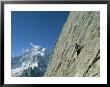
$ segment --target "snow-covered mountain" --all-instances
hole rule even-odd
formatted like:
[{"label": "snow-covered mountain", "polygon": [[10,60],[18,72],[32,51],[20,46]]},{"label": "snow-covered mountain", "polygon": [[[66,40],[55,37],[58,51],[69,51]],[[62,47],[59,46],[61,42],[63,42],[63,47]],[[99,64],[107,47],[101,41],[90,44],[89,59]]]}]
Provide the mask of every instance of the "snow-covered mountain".
[{"label": "snow-covered mountain", "polygon": [[15,76],[20,77],[18,76],[25,77],[38,77],[43,76],[46,70],[48,63],[50,54],[48,50],[45,48],[39,47],[41,46],[33,45],[32,43],[30,44],[32,47],[28,49],[24,49],[20,54],[13,56],[12,55],[11,62],[11,75],[13,76]]}]

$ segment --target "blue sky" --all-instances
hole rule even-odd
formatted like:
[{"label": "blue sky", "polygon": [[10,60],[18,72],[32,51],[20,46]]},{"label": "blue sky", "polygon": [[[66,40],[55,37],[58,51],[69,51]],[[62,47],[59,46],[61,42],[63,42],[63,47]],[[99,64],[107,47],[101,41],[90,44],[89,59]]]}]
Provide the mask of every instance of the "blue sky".
[{"label": "blue sky", "polygon": [[64,23],[66,22],[69,12],[65,11],[12,11],[11,14],[11,42],[12,54],[16,54],[22,51],[22,49],[30,48],[31,47],[30,44],[31,43],[35,44],[48,49],[50,51],[51,51],[53,47],[55,42],[58,38]]}]

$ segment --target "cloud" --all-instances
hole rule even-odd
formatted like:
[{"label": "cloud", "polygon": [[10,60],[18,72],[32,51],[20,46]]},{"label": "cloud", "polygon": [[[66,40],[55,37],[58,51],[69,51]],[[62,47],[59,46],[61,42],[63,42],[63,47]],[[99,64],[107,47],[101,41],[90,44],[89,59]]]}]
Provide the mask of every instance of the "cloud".
[{"label": "cloud", "polygon": [[33,47],[35,45],[32,43],[29,44]]}]

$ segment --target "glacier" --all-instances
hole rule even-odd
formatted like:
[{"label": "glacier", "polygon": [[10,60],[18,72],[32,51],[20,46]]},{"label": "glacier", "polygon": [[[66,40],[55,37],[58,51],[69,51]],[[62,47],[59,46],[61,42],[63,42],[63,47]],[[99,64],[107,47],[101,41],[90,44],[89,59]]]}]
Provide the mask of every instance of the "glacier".
[{"label": "glacier", "polygon": [[35,45],[31,43],[30,42],[31,48],[25,49],[23,49],[21,53],[17,54],[18,55],[11,56],[11,76],[14,77],[40,77],[44,76],[44,75],[46,71],[47,66],[49,61],[50,55],[49,51],[47,49],[37,45]]}]

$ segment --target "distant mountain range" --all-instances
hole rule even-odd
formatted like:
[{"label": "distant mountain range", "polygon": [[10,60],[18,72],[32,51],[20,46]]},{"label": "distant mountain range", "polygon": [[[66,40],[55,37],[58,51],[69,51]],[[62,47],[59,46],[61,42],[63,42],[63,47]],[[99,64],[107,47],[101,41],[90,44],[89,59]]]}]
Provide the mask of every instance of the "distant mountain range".
[{"label": "distant mountain range", "polygon": [[11,76],[16,77],[40,77],[44,75],[45,74],[49,59],[50,55],[49,51],[45,48],[39,47],[41,46],[33,45],[32,43],[30,44],[32,47],[28,49],[24,49],[21,53],[14,56],[12,56],[11,61]]}]

